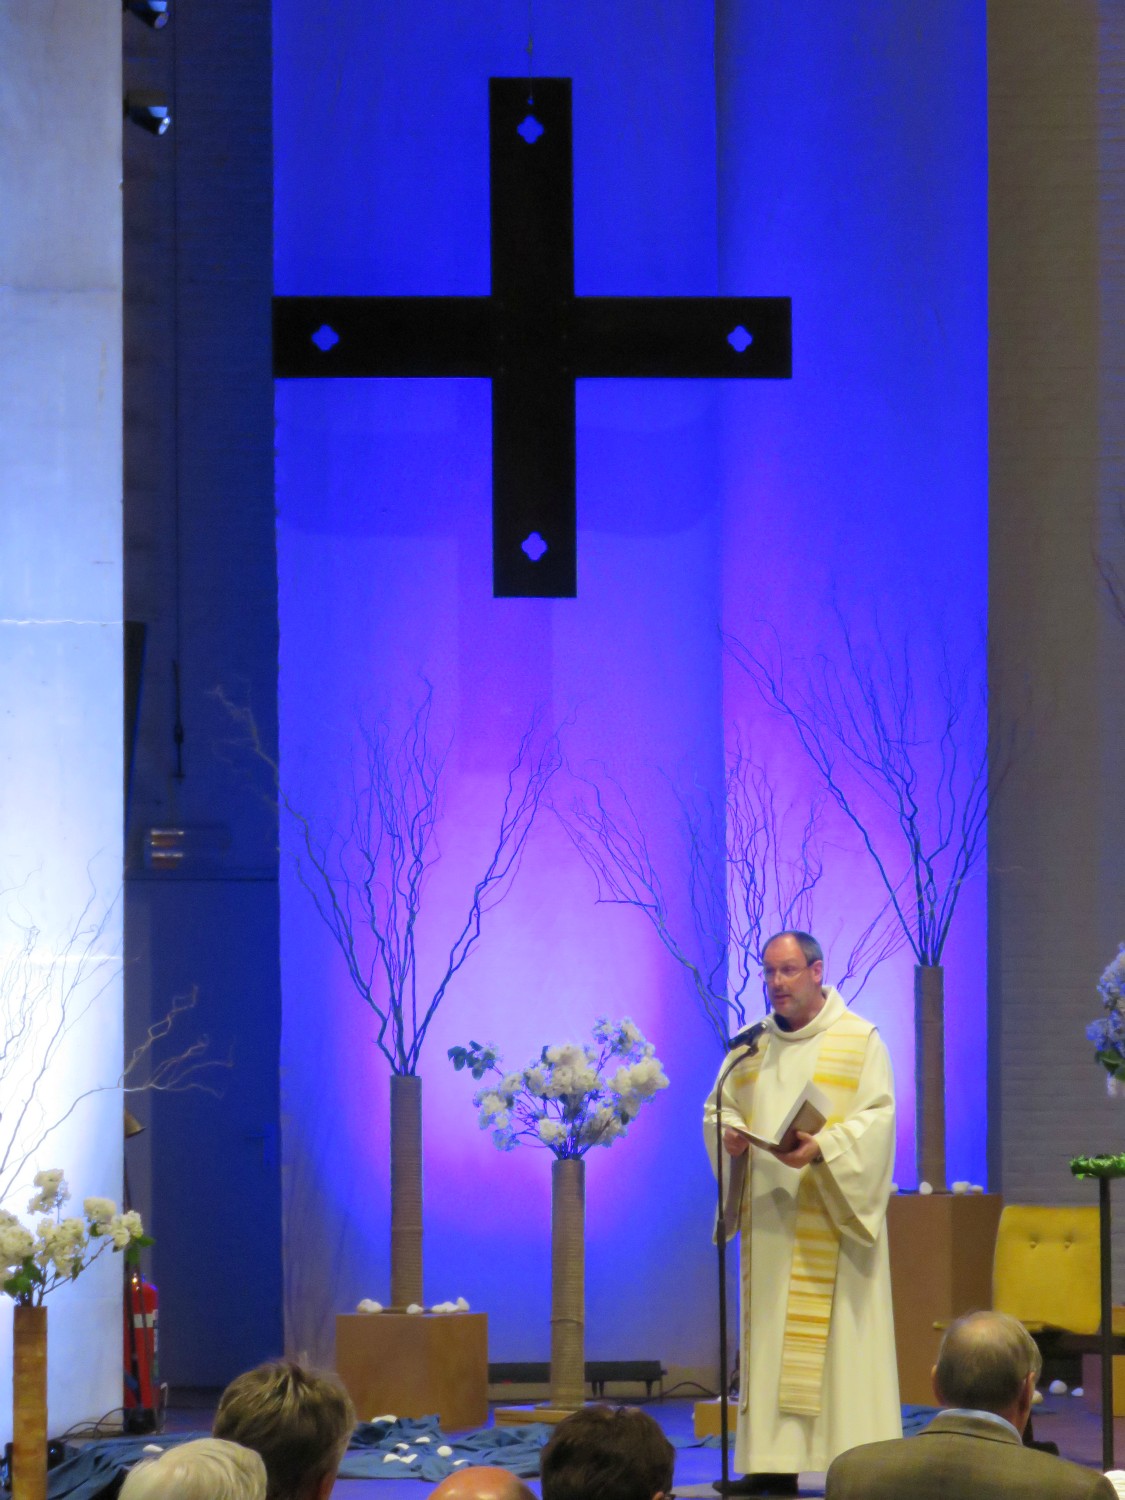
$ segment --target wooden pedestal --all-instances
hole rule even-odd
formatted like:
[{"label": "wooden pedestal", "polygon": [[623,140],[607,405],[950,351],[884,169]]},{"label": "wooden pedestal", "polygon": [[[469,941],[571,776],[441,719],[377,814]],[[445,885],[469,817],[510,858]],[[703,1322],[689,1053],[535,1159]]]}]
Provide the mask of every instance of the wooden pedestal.
[{"label": "wooden pedestal", "polygon": [[538,1405],[534,1404],[496,1407],[493,1412],[493,1420],[495,1427],[519,1426],[537,1423],[556,1425],[574,1413],[574,1408],[557,1408],[546,1403]]},{"label": "wooden pedestal", "polygon": [[488,1418],[488,1370],[487,1315],[468,1313],[442,1314],[383,1313],[338,1315],[336,1321],[336,1368],[362,1422],[385,1414],[414,1418],[436,1414],[444,1431],[484,1426]]},{"label": "wooden pedestal", "polygon": [[[1085,1353],[1082,1357],[1082,1382],[1085,1406],[1094,1413],[1101,1414],[1101,1361],[1100,1354]],[[1125,1355],[1114,1355],[1112,1362],[1113,1395],[1112,1406],[1114,1416],[1125,1416]],[[1125,1335],[1125,1306],[1117,1305],[1112,1308],[1112,1332],[1118,1336]]]},{"label": "wooden pedestal", "polygon": [[[1099,1354],[1083,1354],[1081,1365],[1085,1408],[1100,1415],[1101,1407],[1101,1363]],[[1125,1356],[1113,1356],[1113,1413],[1115,1417],[1125,1416]]]},{"label": "wooden pedestal", "polygon": [[945,1325],[964,1312],[991,1307],[993,1254],[1003,1198],[997,1194],[936,1194],[931,1195],[899,1194],[890,1199],[887,1216],[900,1393],[902,1401],[914,1404],[934,1404],[931,1375],[942,1333],[934,1324]]},{"label": "wooden pedestal", "polygon": [[[718,1398],[707,1400],[699,1400],[694,1403],[694,1433],[697,1441],[709,1436],[721,1437],[721,1412]],[[727,1413],[729,1434],[734,1435],[737,1421],[738,1411],[736,1403],[728,1403]]]}]

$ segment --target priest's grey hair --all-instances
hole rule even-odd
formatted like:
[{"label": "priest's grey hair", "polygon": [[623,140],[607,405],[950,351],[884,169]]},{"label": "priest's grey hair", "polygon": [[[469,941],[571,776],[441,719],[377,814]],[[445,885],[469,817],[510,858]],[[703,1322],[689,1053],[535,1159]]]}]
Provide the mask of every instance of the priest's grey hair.
[{"label": "priest's grey hair", "polygon": [[941,1342],[934,1378],[939,1399],[947,1406],[1000,1413],[1009,1409],[1018,1401],[1023,1385],[1031,1373],[1038,1380],[1042,1367],[1042,1355],[1031,1336],[1019,1321],[1001,1312],[984,1311],[970,1313],[958,1318],[950,1325]]},{"label": "priest's grey hair", "polygon": [[207,1438],[183,1443],[137,1465],[127,1476],[120,1492],[120,1500],[207,1500],[266,1500],[266,1471],[262,1458],[255,1452],[227,1440]]},{"label": "priest's grey hair", "polygon": [[809,933],[799,930],[787,929],[774,934],[762,945],[761,952],[763,956],[774,941],[787,937],[792,938],[798,943],[807,965],[824,961],[823,949],[817,940]]}]

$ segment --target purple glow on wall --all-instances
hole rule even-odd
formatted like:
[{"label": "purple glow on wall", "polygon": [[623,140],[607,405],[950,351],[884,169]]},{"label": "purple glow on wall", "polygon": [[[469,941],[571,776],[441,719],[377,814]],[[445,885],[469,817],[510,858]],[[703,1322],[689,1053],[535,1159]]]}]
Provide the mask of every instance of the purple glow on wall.
[{"label": "purple glow on wall", "polygon": [[[452,735],[443,853],[424,910],[423,965],[435,968],[487,849],[514,743],[537,707],[568,728],[567,753],[577,768],[602,763],[628,786],[680,903],[681,838],[661,769],[719,792],[725,733],[758,717],[746,683],[720,653],[720,627],[739,634],[767,615],[805,645],[825,625],[835,578],[844,599],[905,619],[920,590],[932,590],[967,630],[984,616],[984,18],[969,6],[908,31],[881,5],[894,45],[864,48],[851,5],[798,6],[720,7],[718,95],[712,15],[690,0],[660,8],[558,2],[537,7],[536,63],[574,81],[576,289],[580,295],[793,294],[796,378],[728,390],[704,382],[584,380],[578,387],[579,597],[571,602],[491,598],[489,385],[473,380],[280,382],[277,390],[282,776],[294,805],[326,817],[341,807],[357,713],[404,717],[428,677],[442,730]],[[548,1154],[496,1152],[470,1106],[471,1084],[445,1062],[445,1048],[470,1037],[496,1041],[513,1067],[550,1042],[582,1038],[597,1015],[633,1015],[655,1044],[673,1084],[618,1145],[589,1157],[588,1329],[590,1357],[657,1357],[682,1368],[710,1364],[710,1192],[697,1121],[718,1057],[683,978],[638,914],[594,904],[592,881],[555,821],[539,826],[510,899],[488,918],[482,943],[452,987],[424,1051],[428,1298],[462,1295],[489,1312],[494,1359],[543,1358],[548,1344]],[[278,292],[484,294],[488,289],[487,76],[521,71],[526,15],[521,5],[420,4],[392,11],[343,0],[331,29],[291,0],[275,7]],[[371,1023],[293,872],[287,828],[282,876],[288,1317],[296,1345],[326,1352],[332,1314],[387,1292],[387,1083]],[[969,892],[950,960],[951,1170],[982,1180],[984,1096],[982,882]],[[911,1157],[909,964],[885,968],[862,1003],[890,1041],[900,1085],[902,1163]],[[825,929],[871,902],[873,879],[856,854],[836,859],[825,896]],[[754,739],[787,791],[800,796],[805,773],[788,740],[773,727]],[[375,88],[355,58],[381,59]],[[892,110],[915,122],[882,131]]]}]

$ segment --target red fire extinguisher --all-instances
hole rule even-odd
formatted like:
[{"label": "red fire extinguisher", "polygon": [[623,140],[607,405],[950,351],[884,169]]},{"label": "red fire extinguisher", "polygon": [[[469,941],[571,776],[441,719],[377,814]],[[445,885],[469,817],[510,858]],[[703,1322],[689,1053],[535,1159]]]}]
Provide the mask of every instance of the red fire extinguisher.
[{"label": "red fire extinguisher", "polygon": [[136,1268],[130,1266],[125,1274],[124,1383],[125,1431],[136,1433],[153,1431],[157,1426],[161,1400],[158,1372],[158,1289],[144,1278]]}]

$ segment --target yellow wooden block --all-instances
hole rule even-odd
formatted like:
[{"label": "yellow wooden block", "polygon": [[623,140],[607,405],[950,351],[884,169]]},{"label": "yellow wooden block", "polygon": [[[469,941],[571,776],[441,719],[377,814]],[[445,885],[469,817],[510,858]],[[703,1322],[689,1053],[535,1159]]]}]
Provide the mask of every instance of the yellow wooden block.
[{"label": "yellow wooden block", "polygon": [[574,1414],[574,1409],[550,1407],[550,1403],[507,1406],[498,1406],[493,1409],[493,1421],[495,1426],[519,1426],[537,1423],[554,1426]]},{"label": "yellow wooden block", "polygon": [[904,1402],[928,1405],[934,1401],[930,1377],[943,1327],[962,1313],[991,1307],[993,1254],[1002,1204],[1000,1195],[936,1193],[931,1195],[903,1194],[890,1197],[887,1220],[900,1394]]},{"label": "yellow wooden block", "polygon": [[[1089,1410],[1101,1414],[1101,1360],[1099,1354],[1084,1354],[1082,1358],[1082,1379],[1085,1405]],[[1125,1355],[1113,1357],[1113,1416],[1125,1416]],[[1113,1326],[1115,1333],[1125,1331],[1118,1323],[1125,1322],[1125,1309],[1114,1308]]]},{"label": "yellow wooden block", "polygon": [[[696,1439],[721,1435],[721,1415],[719,1399],[697,1401],[694,1405],[694,1430]],[[730,1433],[734,1432],[737,1420],[737,1406],[728,1402],[728,1424]]]},{"label": "yellow wooden block", "polygon": [[387,1414],[414,1418],[436,1414],[443,1429],[454,1430],[483,1426],[488,1418],[488,1375],[487,1314],[421,1314],[383,1313],[338,1315],[336,1321],[336,1369],[354,1404],[360,1421]]}]

